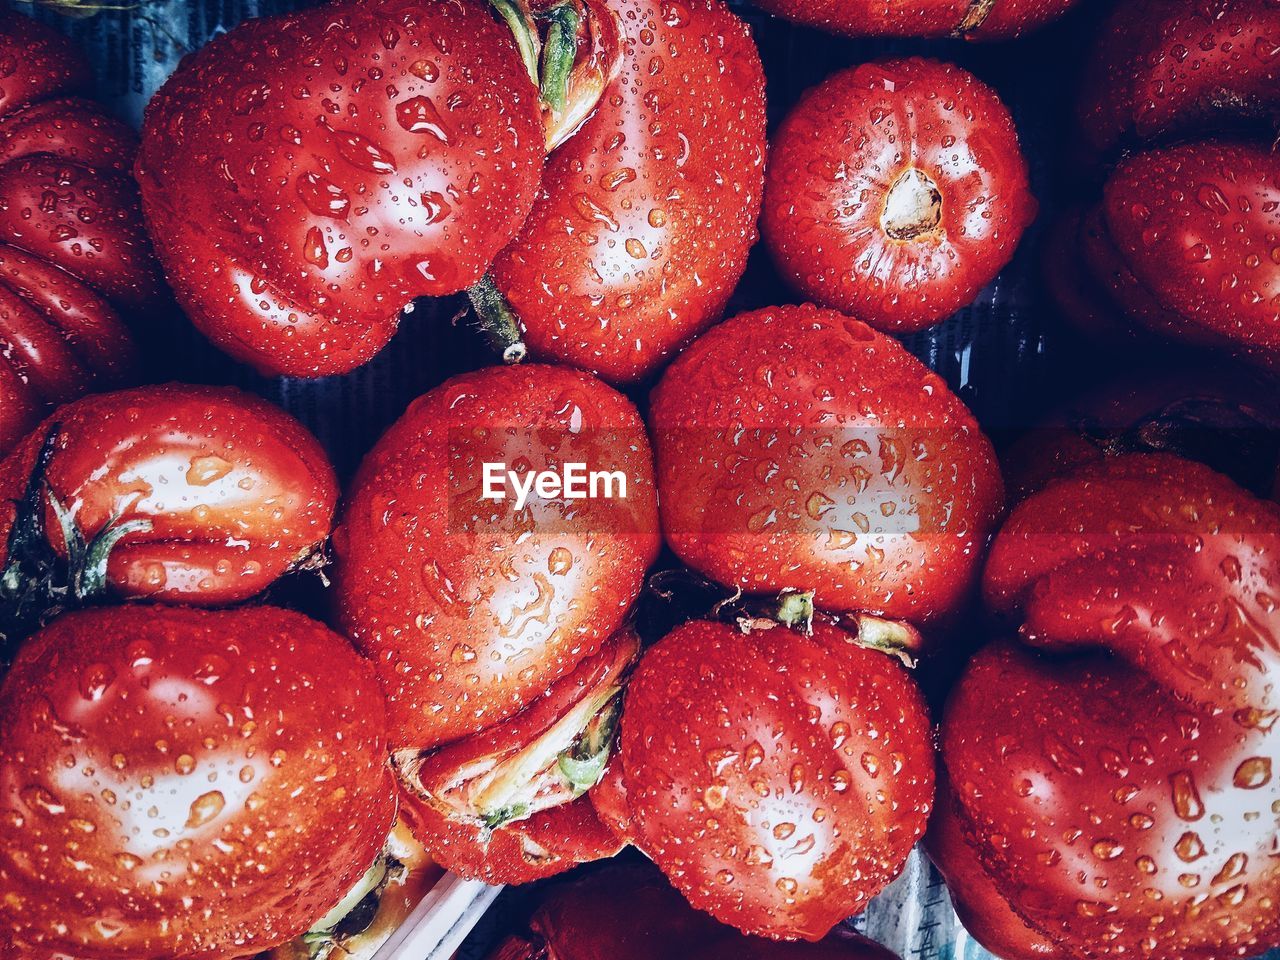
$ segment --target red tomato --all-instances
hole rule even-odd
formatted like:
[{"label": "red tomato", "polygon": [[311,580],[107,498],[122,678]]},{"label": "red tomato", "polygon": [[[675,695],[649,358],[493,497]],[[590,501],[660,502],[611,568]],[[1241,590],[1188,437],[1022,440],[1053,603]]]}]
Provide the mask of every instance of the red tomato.
[{"label": "red tomato", "polygon": [[1037,209],[1011,117],[993,90],[957,65],[913,58],[860,65],[836,74],[806,94],[781,125],[773,141],[762,225],[765,239],[784,277],[807,298],[854,315],[880,329],[902,333],[928,327],[971,302],[1008,262]]},{"label": "red tomato", "polygon": [[[623,676],[639,652],[639,639],[630,629],[621,631],[517,716],[433,751],[400,750],[394,758],[417,834],[436,859],[460,874],[494,883],[521,883],[616,853],[623,845],[583,797],[601,778],[612,746]],[[538,853],[539,844],[550,852]]]},{"label": "red tomato", "polygon": [[137,148],[134,134],[92,102],[68,95],[90,86],[88,65],[67,38],[25,16],[4,11],[0,15],[0,57],[8,66],[0,96],[0,456],[38,423],[51,407],[132,377],[136,353],[128,331],[108,301],[134,311],[152,305],[159,295],[158,274],[142,224],[136,189],[125,173]]},{"label": "red tomato", "polygon": [[549,158],[539,199],[520,234],[494,265],[492,276],[519,318],[522,336],[534,356],[586,368],[610,382],[632,382],[653,373],[669,355],[720,317],[754,243],[763,183],[765,121],[762,67],[747,28],[718,0],[667,3],[656,0],[610,0],[625,33],[622,72],[585,126]]},{"label": "red tomato", "polygon": [[189,57],[148,105],[138,169],[147,219],[167,274],[191,319],[217,346],[265,373],[313,376],[348,371],[369,359],[392,337],[401,308],[417,296],[456,293],[476,281],[523,222],[533,201],[545,149],[539,99],[510,31],[483,3],[380,2],[335,2],[305,12],[245,22]]},{"label": "red tomato", "polygon": [[526,930],[509,937],[489,955],[492,960],[668,960],[673,957],[697,960],[886,960],[895,955],[863,937],[842,930],[819,943],[781,943],[746,937],[691,909],[657,872],[645,866],[615,864],[574,882],[546,886]]},{"label": "red tomato", "polygon": [[923,834],[933,796],[934,762],[928,709],[909,674],[893,656],[859,646],[854,637],[831,624],[816,623],[811,638],[781,627],[744,633],[735,625],[696,620],[677,628],[644,655],[628,687],[619,746],[628,809],[638,844],[694,906],[748,933],[784,939],[819,940],[898,875],[914,842]]},{"label": "red tomato", "polygon": [[1039,958],[1046,960],[1064,960],[1068,955],[1046,937],[1028,926],[999,891],[964,834],[956,800],[945,783],[939,783],[937,804],[930,820],[926,842],[929,856],[945,879],[953,905],[965,928],[976,941],[997,957],[1024,960]]},{"label": "red tomato", "polygon": [[1278,746],[1271,722],[1195,709],[1125,663],[1099,655],[1049,660],[1002,642],[976,655],[952,696],[943,727],[943,753],[969,833],[980,841],[976,851],[999,889],[1031,927],[1059,944],[1062,953],[1076,957],[1142,955],[1160,960],[1196,956],[1256,955],[1280,944],[1274,901],[1280,892],[1273,860],[1276,826],[1272,805],[1280,802],[1280,790],[1269,769]]},{"label": "red tomato", "polygon": [[15,517],[49,437],[54,437],[35,514],[43,520],[46,539],[63,555],[66,551],[52,498],[74,513],[74,523],[86,541],[109,539],[115,530],[129,530],[110,550],[104,580],[116,594],[206,605],[234,602],[257,594],[286,572],[314,555],[328,536],[337,499],[335,475],[318,443],[296,420],[266,402],[233,388],[171,385],[138,388],[87,397],[59,409],[0,464],[0,544],[10,544]]},{"label": "red tomato", "polygon": [[1280,885],[1273,861],[1280,782],[1271,773],[1277,749],[1275,675],[1280,668],[1276,554],[1280,549],[1280,507],[1260,501],[1205,467],[1165,455],[1130,455],[1085,467],[1030,496],[1014,510],[992,549],[984,581],[990,606],[1021,625],[1022,639],[1044,651],[1038,656],[1011,644],[996,644],[976,656],[953,694],[943,727],[943,756],[957,796],[962,829],[1000,893],[1031,926],[1072,956],[1139,954],[1157,959],[1259,953],[1280,943],[1275,901]]},{"label": "red tomato", "polygon": [[1083,235],[1085,267],[1115,305],[1138,324],[1180,340],[1217,346],[1273,369],[1280,368],[1280,265],[1271,254],[1280,244],[1280,161],[1268,147],[1209,141],[1138,153],[1121,162],[1107,183],[1101,207],[1092,216],[1096,227]]},{"label": "red tomato", "polygon": [[1087,145],[1096,151],[1107,151],[1126,141],[1152,139],[1208,126],[1233,126],[1243,119],[1263,119],[1273,128],[1280,115],[1280,6],[1249,0],[1125,0],[1096,32],[1097,41],[1084,71],[1077,125]]},{"label": "red tomato", "polygon": [[1076,0],[918,0],[908,3],[879,0],[754,0],[759,7],[780,17],[834,33],[850,36],[956,37],[974,40],[1003,40],[1033,30],[1061,16]]},{"label": "red tomato", "polygon": [[69,613],[28,641],[0,688],[0,935],[20,956],[43,960],[59,955],[118,960],[146,957],[227,958],[275,946],[305,931],[340,901],[381,852],[395,813],[395,787],[386,760],[383,704],[372,671],[339,636],[299,614],[268,607],[212,612],[181,608],[130,606]]},{"label": "red tomato", "polygon": [[[350,490],[343,519],[334,536],[339,620],[376,665],[388,697],[394,747],[426,751],[512,717],[595,652],[621,624],[659,547],[651,457],[643,423],[630,401],[589,375],[557,367],[530,366],[485,369],[455,377],[416,400],[367,456]],[[535,495],[519,510],[507,485],[505,500],[484,499],[484,463],[498,464],[528,479],[573,461],[592,471],[622,471],[627,479],[627,497],[572,499]]]},{"label": "red tomato", "polygon": [[806,306],[765,309],[729,320],[702,337],[671,366],[653,395],[651,418],[658,458],[663,528],[668,542],[685,563],[717,580],[749,591],[814,590],[820,609],[875,612],[893,618],[931,620],[952,612],[964,599],[977,574],[979,554],[1002,507],[1002,486],[994,452],[969,412],[940,379],[888,337],[837,313]]}]

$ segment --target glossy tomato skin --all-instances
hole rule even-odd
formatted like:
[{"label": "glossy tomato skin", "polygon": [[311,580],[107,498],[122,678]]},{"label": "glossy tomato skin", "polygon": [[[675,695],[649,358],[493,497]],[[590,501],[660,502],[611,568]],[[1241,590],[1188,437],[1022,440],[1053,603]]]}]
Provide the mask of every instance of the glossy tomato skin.
[{"label": "glossy tomato skin", "polygon": [[942,730],[943,756],[980,859],[1019,914],[1071,956],[1131,956],[1136,950],[1154,958],[1252,956],[1280,943],[1274,904],[1280,886],[1273,858],[1275,827],[1273,807],[1280,793],[1270,768],[1277,747],[1274,728],[1228,711],[1203,711],[1167,692],[1138,670],[1101,655],[1050,661],[1012,644],[999,643],[980,652],[965,671],[948,707]]},{"label": "glossy tomato skin", "polygon": [[963,925],[976,941],[997,957],[1012,960],[1029,960],[1035,958],[1055,960],[1069,956],[1047,937],[1030,927],[1013,909],[979,859],[976,851],[965,836],[957,802],[945,781],[939,783],[937,802],[929,823],[926,845],[930,858],[943,876],[954,907]]},{"label": "glossy tomato skin", "polygon": [[126,960],[140,956],[175,956],[219,960],[279,945],[304,931],[338,902],[380,853],[395,813],[395,788],[385,756],[385,718],[374,674],[339,635],[298,614],[266,606],[219,612],[132,605],[67,614],[28,641],[0,688],[0,838],[0,931],[22,956],[45,960],[57,955]]},{"label": "glossy tomato skin", "polygon": [[1135,154],[1120,163],[1107,183],[1097,216],[1100,225],[1084,248],[1085,261],[1116,304],[1137,324],[1183,341],[1216,346],[1273,369],[1280,368],[1280,298],[1273,292],[1280,279],[1280,266],[1270,254],[1280,240],[1280,161],[1265,146],[1217,141],[1202,141]]},{"label": "glossy tomato skin", "polygon": [[[7,544],[17,501],[21,500],[49,432],[57,425],[59,439],[44,476],[51,492],[67,508],[76,507],[76,521],[88,541],[112,523],[148,520],[152,529],[127,534],[111,552],[106,575],[112,590],[119,595],[209,606],[240,601],[258,593],[321,548],[330,530],[337,499],[337,482],[322,448],[300,423],[269,403],[233,388],[168,384],[90,396],[61,407],[0,464],[0,543]],[[44,522],[52,545],[62,548],[58,522],[49,508]]]},{"label": "glossy tomato skin", "polygon": [[1192,0],[1138,0],[1117,5],[1108,21],[1096,31],[1096,42],[1083,75],[1083,84],[1077,110],[1079,132],[1090,149],[1100,154],[1125,143],[1141,142],[1207,128],[1227,128],[1248,120],[1280,121],[1280,7],[1248,0],[1215,0],[1209,4]]},{"label": "glossy tomato skin", "polygon": [[898,874],[913,844],[923,834],[933,796],[934,760],[928,709],[905,668],[890,655],[858,646],[852,635],[827,623],[816,623],[811,638],[782,628],[744,634],[734,625],[695,620],[674,630],[644,655],[628,687],[619,744],[628,807],[639,845],[694,906],[747,933],[781,939],[819,940],[843,919],[855,913]]},{"label": "glossy tomato skin", "polygon": [[612,384],[636,381],[654,372],[670,354],[718,319],[745,268],[747,254],[754,242],[763,186],[765,129],[764,76],[749,29],[719,0],[664,4],[654,0],[610,0],[625,33],[621,71],[587,123],[548,159],[539,197],[518,238],[495,262],[492,276],[520,319],[523,336],[533,356],[588,369]]},{"label": "glossy tomato skin", "polygon": [[806,94],[783,122],[772,143],[762,226],[765,239],[784,278],[806,298],[848,313],[886,332],[909,332],[930,326],[971,302],[1008,262],[1037,209],[1011,117],[993,90],[962,68],[938,61],[914,58],[865,64],[837,73]]},{"label": "glossy tomato skin", "polygon": [[338,2],[300,13],[245,22],[188,58],[147,107],[138,170],[147,220],[167,275],[196,326],[220,348],[267,374],[314,376],[344,372],[366,361],[391,338],[400,310],[416,296],[457,293],[478,279],[522,223],[533,201],[545,149],[538,97],[509,31],[482,3]]},{"label": "glossy tomato skin", "polygon": [[1001,614],[1019,619],[1026,640],[1049,650],[1064,651],[1100,646],[1129,661],[1184,698],[1218,709],[1267,711],[1278,707],[1272,678],[1280,666],[1280,656],[1270,640],[1280,623],[1275,607],[1276,555],[1280,548],[1280,507],[1252,496],[1207,467],[1165,454],[1135,454],[1088,465],[1049,485],[1016,507],[992,545],[983,582],[988,607]]},{"label": "glossy tomato skin", "polygon": [[815,589],[819,608],[844,611],[860,610],[918,622],[946,616],[964,599],[978,573],[978,556],[1002,507],[1002,484],[992,448],[970,413],[937,377],[890,338],[836,312],[803,306],[770,308],[732,318],[701,337],[669,369],[653,395],[650,416],[658,459],[663,528],[668,543],[686,564],[723,583],[756,592]]},{"label": "glossy tomato skin", "polygon": [[0,14],[0,56],[9,66],[0,95],[0,456],[6,452],[53,407],[90,391],[120,384],[133,376],[137,358],[130,334],[115,309],[141,310],[157,302],[160,289],[158,271],[143,227],[136,189],[126,172],[138,145],[131,131],[93,102],[74,96],[91,85],[88,65],[68,39],[20,13]]},{"label": "glossy tomato skin", "polygon": [[634,864],[613,864],[575,882],[548,886],[529,922],[529,930],[510,938],[491,955],[491,960],[534,960],[537,956],[565,960],[665,960],[674,956],[694,960],[863,960],[891,960],[895,955],[877,944],[844,930],[818,943],[780,943],[744,936],[693,910],[652,868]]},{"label": "glossy tomato skin", "polygon": [[[513,716],[596,651],[620,625],[657,553],[659,537],[651,456],[643,423],[631,402],[588,374],[554,366],[493,367],[455,377],[416,400],[366,457],[350,490],[342,522],[334,534],[338,615],[348,634],[376,664],[389,700],[393,747],[427,750]],[[514,500],[483,500],[483,462],[494,462],[518,471],[554,470],[570,460],[593,470],[622,470],[628,478],[627,498],[532,499],[518,512]]]},{"label": "glossy tomato skin", "polygon": [[755,0],[757,6],[780,17],[830,32],[847,36],[943,37],[953,36],[974,40],[1004,40],[1029,32],[1059,17],[1071,7],[1075,0],[918,0],[912,3],[887,2],[883,0]]},{"label": "glossy tomato skin", "polygon": [[1014,911],[1071,957],[1141,953],[1156,958],[1253,955],[1280,943],[1274,905],[1280,882],[1274,863],[1275,812],[1280,789],[1271,769],[1276,750],[1277,590],[1276,556],[1280,548],[1280,509],[1247,493],[1208,468],[1166,454],[1121,456],[1088,465],[1044,487],[1017,506],[991,548],[984,584],[989,607],[1019,629],[1022,643],[998,642],[974,657],[948,703],[942,731],[943,758],[956,794],[961,831]]}]

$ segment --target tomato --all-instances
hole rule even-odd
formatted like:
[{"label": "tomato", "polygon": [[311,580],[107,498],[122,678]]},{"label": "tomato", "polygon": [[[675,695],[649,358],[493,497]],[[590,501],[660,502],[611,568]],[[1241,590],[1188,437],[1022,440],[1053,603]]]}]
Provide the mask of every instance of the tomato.
[{"label": "tomato", "polygon": [[974,40],[1004,40],[1035,29],[1057,18],[1073,5],[1074,0],[918,0],[912,3],[887,3],[882,0],[755,0],[757,6],[780,17],[834,33],[849,36],[956,37]]},{"label": "tomato", "polygon": [[785,279],[808,299],[849,313],[884,331],[907,332],[927,327],[970,303],[1009,261],[1024,230],[1037,213],[1012,118],[993,90],[956,65],[912,57],[862,65],[837,73],[805,95],[780,126],[772,145],[762,225],[765,240]]},{"label": "tomato", "polygon": [[519,235],[493,266],[492,277],[518,318],[519,333],[534,357],[580,366],[615,384],[635,381],[655,372],[669,355],[721,317],[754,242],[762,192],[765,128],[763,72],[747,27],[719,0],[668,3],[657,0],[608,0],[624,28],[622,72],[585,126],[549,158],[538,200]]},{"label": "tomato", "polygon": [[1129,0],[1116,6],[1110,18],[1099,28],[1085,71],[1077,112],[1079,132],[1088,146],[1098,153],[1126,142],[1150,140],[1210,127],[1233,127],[1246,120],[1265,120],[1270,142],[1280,115],[1280,7],[1248,0]]},{"label": "tomato", "polygon": [[[455,377],[416,400],[366,457],[349,492],[343,518],[335,534],[338,616],[346,631],[376,664],[388,698],[393,747],[426,751],[512,717],[599,649],[622,622],[657,551],[659,541],[651,456],[643,423],[630,401],[587,374],[556,367],[530,366],[485,369]],[[506,499],[485,499],[485,462],[528,478],[577,462],[591,471],[622,471],[627,494],[572,499],[534,495],[520,509],[507,482],[495,491]]]},{"label": "tomato", "polygon": [[0,688],[0,899],[0,935],[24,957],[87,956],[109,960],[149,957],[227,958],[275,946],[306,930],[341,899],[380,854],[395,813],[395,788],[385,756],[385,719],[374,675],[342,638],[302,615],[266,606],[219,612],[133,605],[67,614],[28,641]]},{"label": "tomato", "polygon": [[394,758],[417,835],[437,859],[461,875],[481,878],[491,883],[521,883],[616,853],[624,844],[604,824],[584,795],[599,782],[612,748],[622,680],[638,654],[639,640],[632,630],[623,629],[517,716],[433,751],[400,750]]},{"label": "tomato", "polygon": [[14,537],[24,536],[23,514],[43,525],[42,536],[62,555],[68,554],[57,506],[71,512],[70,526],[84,541],[108,551],[105,570],[71,564],[88,594],[109,588],[115,595],[208,605],[245,600],[317,553],[328,537],[338,490],[333,471],[317,441],[293,418],[260,399],[231,388],[173,385],[143,387],[87,397],[60,408],[0,464],[0,542],[9,545],[3,556],[12,565],[30,558],[13,555]]},{"label": "tomato", "polygon": [[626,801],[638,845],[696,907],[745,932],[774,938],[819,940],[897,877],[913,844],[924,832],[933,793],[934,765],[929,712],[910,675],[892,655],[860,646],[851,634],[829,623],[815,622],[812,637],[781,627],[743,633],[737,625],[695,620],[676,628],[644,655],[628,686],[618,744]]},{"label": "tomato", "polygon": [[1280,324],[1275,287],[1280,281],[1280,266],[1270,254],[1280,241],[1280,162],[1267,147],[1207,140],[1136,154],[1121,162],[1107,183],[1102,203],[1094,215],[1098,228],[1084,236],[1083,255],[1088,271],[1117,307],[1138,325],[1189,343],[1212,345],[1274,369],[1280,367]]},{"label": "tomato", "polygon": [[1272,808],[1280,794],[1269,768],[1277,747],[1271,720],[1233,719],[1232,713],[1201,710],[1176,698],[1136,668],[1101,655],[1045,660],[1013,645],[1000,643],[977,654],[954,692],[943,727],[943,755],[983,865],[1019,914],[1069,956],[1129,956],[1135,951],[1154,958],[1259,954],[1280,943],[1274,904],[1278,891],[1273,859],[1275,824]]},{"label": "tomato", "polygon": [[748,591],[815,590],[817,607],[829,610],[861,610],[920,622],[953,613],[976,578],[981,550],[1002,507],[1002,486],[994,452],[970,413],[941,380],[892,339],[838,313],[804,306],[771,308],[734,317],[703,336],[672,365],[653,394],[651,418],[658,460],[663,528],[668,542],[683,562],[717,580]]},{"label": "tomato", "polygon": [[1072,956],[1134,954],[1160,958],[1259,953],[1280,943],[1280,927],[1272,905],[1280,887],[1272,861],[1280,784],[1274,778],[1277,649],[1276,554],[1280,547],[1280,507],[1256,499],[1207,467],[1166,455],[1128,455],[1090,464],[1034,493],[1014,510],[993,546],[984,580],[990,607],[1020,626],[1021,638],[1041,653],[1007,642],[988,647],[972,661],[952,695],[943,725],[943,757],[958,800],[962,829],[1002,896],[1027,923]]},{"label": "tomato", "polygon": [[481,2],[417,4],[402,0],[371,3],[337,2],[291,15],[246,21],[187,58],[147,107],[137,170],[147,219],[166,273],[195,325],[220,348],[267,374],[314,376],[350,371],[384,347],[396,328],[399,311],[416,296],[454,294],[476,281],[523,222],[533,202],[545,149],[538,94],[509,30]]},{"label": "tomato", "polygon": [[67,38],[23,15],[0,12],[0,56],[8,66],[0,96],[0,456],[34,427],[51,408],[96,389],[118,385],[133,376],[138,358],[130,334],[114,307],[139,311],[156,303],[159,295],[158,275],[143,227],[136,190],[126,171],[137,148],[133,134],[94,103],[71,95],[90,86],[89,67]]},{"label": "tomato", "polygon": [[965,928],[975,940],[998,958],[1041,958],[1056,960],[1067,956],[1046,937],[1028,926],[1003,896],[964,835],[964,827],[957,809],[958,804],[945,783],[939,782],[937,803],[929,823],[926,844],[930,858],[943,875],[956,912]]},{"label": "tomato", "polygon": [[615,864],[571,883],[548,886],[540,896],[527,930],[510,936],[490,954],[491,960],[536,960],[544,957],[559,960],[661,960],[676,956],[699,960],[775,960],[889,960],[895,955],[861,936],[843,931],[817,943],[778,943],[744,936],[691,909],[653,869],[635,864]]}]

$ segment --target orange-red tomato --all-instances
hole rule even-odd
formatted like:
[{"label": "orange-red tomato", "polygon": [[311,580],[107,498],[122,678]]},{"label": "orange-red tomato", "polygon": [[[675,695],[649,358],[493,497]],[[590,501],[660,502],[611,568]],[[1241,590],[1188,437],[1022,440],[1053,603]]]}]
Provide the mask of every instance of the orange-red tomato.
[{"label": "orange-red tomato", "polygon": [[785,279],[810,300],[843,311],[885,331],[908,332],[932,325],[970,303],[1008,262],[1037,209],[1012,119],[996,93],[968,72],[952,64],[915,58],[866,64],[837,73],[805,95],[780,126],[772,143],[762,226],[765,239]]},{"label": "orange-red tomato", "polygon": [[198,328],[220,348],[266,373],[312,376],[345,372],[367,361],[392,338],[400,310],[416,296],[457,293],[476,281],[524,221],[534,197],[546,148],[539,99],[510,30],[482,3],[340,2],[293,14],[246,21],[186,59],[146,110],[138,172],[149,229],[179,300]]},{"label": "orange-red tomato", "polygon": [[299,614],[266,606],[220,611],[130,605],[65,614],[27,642],[0,688],[0,937],[14,955],[39,960],[70,956],[130,960],[145,956],[224,960],[276,946],[305,931],[337,904],[382,851],[396,811],[395,787],[386,756],[383,702],[373,672],[340,636]]},{"label": "orange-red tomato", "polygon": [[109,589],[118,595],[206,605],[235,602],[253,596],[312,555],[326,542],[336,505],[338,485],[321,446],[301,424],[271,404],[233,388],[171,385],[143,387],[86,397],[60,408],[0,464],[0,551],[7,552],[16,513],[45,447],[53,445],[42,475],[47,488],[40,493],[45,535],[58,552],[66,552],[52,498],[67,509],[87,542],[108,534],[116,526],[130,529],[111,550],[105,572]]},{"label": "orange-red tomato", "polygon": [[816,590],[816,605],[827,610],[861,610],[919,622],[949,615],[963,602],[976,577],[982,551],[1002,507],[1002,484],[993,449],[968,410],[943,382],[892,339],[836,312],[804,306],[770,308],[738,316],[709,331],[672,364],[654,393],[650,417],[658,460],[663,528],[668,544],[685,563],[722,583],[749,591]]},{"label": "orange-red tomato", "polygon": [[[515,715],[597,650],[621,624],[659,547],[651,456],[643,422],[627,399],[588,374],[552,366],[493,367],[455,377],[416,400],[366,457],[349,492],[341,524],[334,534],[338,615],[347,632],[374,662],[388,695],[394,747],[426,751]],[[592,471],[621,471],[627,477],[627,497],[573,499],[534,497],[520,510],[513,499],[484,499],[484,463],[494,463],[528,477],[576,461]]]},{"label": "orange-red tomato", "polygon": [[6,65],[0,96],[0,456],[5,453],[53,407],[93,390],[119,384],[133,375],[137,350],[115,309],[139,310],[157,302],[161,285],[143,225],[136,189],[126,173],[138,145],[131,131],[92,102],[75,95],[91,86],[87,63],[69,41],[51,29],[15,12],[0,12],[0,58]]}]

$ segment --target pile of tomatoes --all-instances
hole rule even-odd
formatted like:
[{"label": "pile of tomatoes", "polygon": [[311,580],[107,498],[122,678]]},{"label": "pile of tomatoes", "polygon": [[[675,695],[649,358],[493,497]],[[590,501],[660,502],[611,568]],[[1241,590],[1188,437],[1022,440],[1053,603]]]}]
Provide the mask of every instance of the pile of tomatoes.
[{"label": "pile of tomatoes", "polygon": [[[1001,958],[1226,960],[1280,948],[1280,389],[1280,8],[1267,0],[1124,0],[1108,12],[1068,0],[758,0],[770,15],[840,35],[1009,43],[1064,16],[1092,40],[1071,116],[1069,202],[1040,210],[1014,118],[994,89],[958,64],[914,55],[872,59],[834,72],[766,125],[766,77],[752,30],[724,0],[333,0],[298,13],[246,21],[188,56],[149,104],[139,137],[88,98],[88,65],[60,33],[13,12],[0,23],[0,954],[46,960],[370,957],[443,870],[501,885],[537,882],[630,849],[618,862],[542,888],[527,925],[499,945],[496,958],[892,958],[841,925],[893,882],[922,841],[972,936]],[[982,298],[1041,216],[1044,286],[1066,325],[1129,375],[1061,401],[1039,429],[998,449],[960,397],[896,338],[929,328]],[[168,382],[179,359],[140,356],[166,310],[263,378],[315,378],[352,372],[380,353],[419,297],[452,298],[493,361],[452,375],[413,401],[346,479],[302,422],[232,386]],[[768,257],[794,302],[737,309]]]}]

